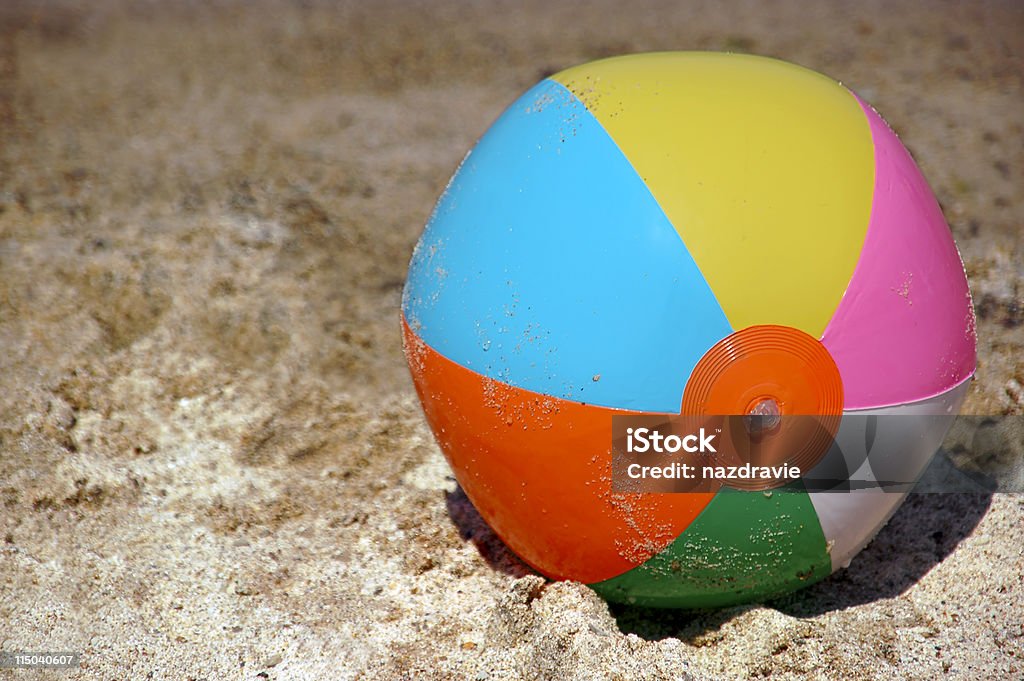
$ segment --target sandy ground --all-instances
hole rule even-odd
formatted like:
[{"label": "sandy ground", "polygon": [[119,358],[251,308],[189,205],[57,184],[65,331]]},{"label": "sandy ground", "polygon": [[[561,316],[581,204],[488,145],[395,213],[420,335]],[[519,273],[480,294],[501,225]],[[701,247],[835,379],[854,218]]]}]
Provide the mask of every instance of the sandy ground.
[{"label": "sandy ground", "polygon": [[889,118],[930,178],[964,254],[977,306],[980,364],[966,411],[1024,414],[1024,12],[1018,3],[716,3],[487,4],[449,1],[433,3],[88,3],[1,3],[0,14],[0,650],[78,650],[84,662],[75,672],[0,671],[0,679],[441,679],[1024,678],[1024,495],[915,495],[847,570],[801,593],[766,604],[698,615],[608,606],[581,584],[543,582],[502,546],[457,488],[423,420],[401,354],[397,306],[410,253],[436,198],[468,147],[521,91],[552,71],[600,56],[657,49],[724,49],[778,56],[827,73],[854,88]]}]

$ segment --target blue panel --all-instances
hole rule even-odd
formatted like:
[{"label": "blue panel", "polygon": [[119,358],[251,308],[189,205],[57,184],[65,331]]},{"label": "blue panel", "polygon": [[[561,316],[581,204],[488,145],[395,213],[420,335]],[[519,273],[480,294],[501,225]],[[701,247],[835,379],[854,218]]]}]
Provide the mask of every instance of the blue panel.
[{"label": "blue panel", "polygon": [[531,391],[608,407],[678,413],[687,378],[704,352],[732,331],[725,316],[673,226],[617,146],[583,104],[560,84],[545,80],[526,93],[500,117],[462,164],[439,201],[413,256],[402,307],[413,330],[440,354],[481,374]]}]

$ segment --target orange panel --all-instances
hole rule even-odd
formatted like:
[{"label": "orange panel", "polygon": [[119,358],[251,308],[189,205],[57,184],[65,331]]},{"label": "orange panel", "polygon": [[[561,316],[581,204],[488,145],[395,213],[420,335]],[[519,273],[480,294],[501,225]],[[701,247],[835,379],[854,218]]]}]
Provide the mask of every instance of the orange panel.
[{"label": "orange panel", "polygon": [[429,423],[462,488],[484,518],[511,549],[540,572],[555,579],[574,579],[588,584],[611,578],[638,566],[670,544],[708,504],[715,493],[657,494],[625,494],[612,492],[612,415],[630,412],[568,401],[520,389],[482,376],[443,357],[415,335],[403,318],[404,344],[414,382]]}]

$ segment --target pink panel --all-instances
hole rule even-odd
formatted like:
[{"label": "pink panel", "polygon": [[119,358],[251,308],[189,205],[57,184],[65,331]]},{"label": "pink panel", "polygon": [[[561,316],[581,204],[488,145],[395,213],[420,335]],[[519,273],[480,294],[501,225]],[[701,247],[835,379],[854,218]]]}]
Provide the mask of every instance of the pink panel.
[{"label": "pink panel", "polygon": [[863,248],[850,283],[821,339],[838,365],[843,381],[846,409],[874,408],[918,401],[945,392],[972,375],[976,365],[975,320],[963,264],[939,206],[920,170],[892,130],[868,104],[860,102],[870,123],[875,152],[875,183],[872,213]]}]

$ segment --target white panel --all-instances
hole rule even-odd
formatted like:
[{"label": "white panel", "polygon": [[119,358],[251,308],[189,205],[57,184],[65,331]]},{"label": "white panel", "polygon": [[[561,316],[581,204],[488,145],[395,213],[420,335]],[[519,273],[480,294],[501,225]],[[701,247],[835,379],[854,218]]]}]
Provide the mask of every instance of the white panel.
[{"label": "white panel", "polygon": [[[807,478],[833,477],[833,472],[859,464],[850,479],[852,488],[864,482],[869,489],[853,489],[849,491],[811,492],[810,497],[829,547],[833,572],[848,565],[854,556],[868,544],[896,511],[912,485],[890,491],[870,488],[876,480],[917,480],[930,462],[962,404],[970,383],[969,379],[945,393],[920,402],[883,408],[845,412],[836,440],[837,444],[815,468],[808,472]],[[871,420],[860,416],[881,416],[898,415],[902,417]],[[868,432],[870,420],[874,424],[873,438]],[[858,417],[851,419],[845,418],[846,414]]]}]

